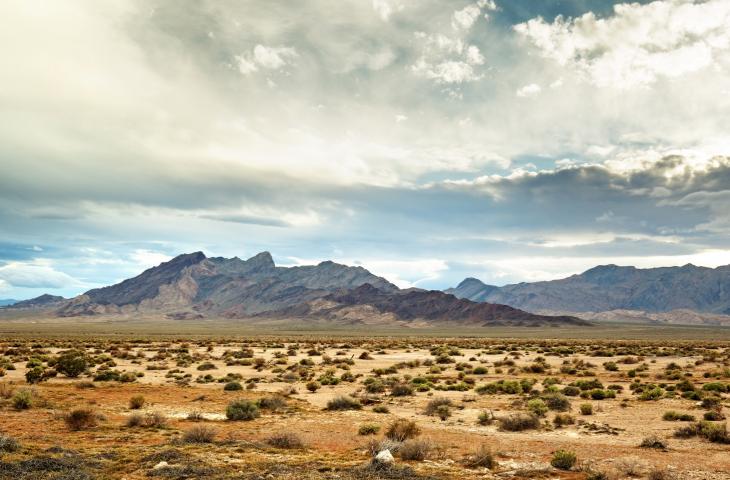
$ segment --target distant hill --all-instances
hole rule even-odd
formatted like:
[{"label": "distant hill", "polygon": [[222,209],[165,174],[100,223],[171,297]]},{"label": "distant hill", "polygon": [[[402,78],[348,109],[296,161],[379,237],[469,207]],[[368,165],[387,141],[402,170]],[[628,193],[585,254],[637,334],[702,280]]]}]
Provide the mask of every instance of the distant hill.
[{"label": "distant hill", "polygon": [[586,321],[568,316],[534,315],[508,306],[477,303],[437,291],[401,290],[393,284],[361,267],[353,267],[326,261],[312,266],[277,267],[268,252],[263,252],[247,260],[220,257],[208,258],[201,252],[179,255],[171,260],[115,285],[91,290],[61,305],[57,312],[59,316],[73,316],[150,313],[161,314],[173,319],[234,318],[270,321],[285,319],[331,322],[339,324],[379,324],[416,326],[439,325],[589,325]]},{"label": "distant hill", "polygon": [[13,299],[0,299],[0,307],[7,306],[11,305],[17,302],[17,300]]},{"label": "distant hill", "polygon": [[643,269],[627,266],[608,265],[595,267],[580,274],[559,280],[516,284],[499,287],[485,284],[475,278],[467,278],[455,288],[445,291],[458,297],[481,302],[500,303],[533,312],[604,312],[616,310],[626,310],[650,312],[668,312],[681,310],[726,315],[730,315],[730,265],[714,268],[699,267],[689,264],[684,266]]},{"label": "distant hill", "polygon": [[13,302],[12,304],[8,305],[11,308],[46,308],[57,307],[67,300],[67,299],[61,296],[56,296],[48,294],[45,294],[31,299]]}]

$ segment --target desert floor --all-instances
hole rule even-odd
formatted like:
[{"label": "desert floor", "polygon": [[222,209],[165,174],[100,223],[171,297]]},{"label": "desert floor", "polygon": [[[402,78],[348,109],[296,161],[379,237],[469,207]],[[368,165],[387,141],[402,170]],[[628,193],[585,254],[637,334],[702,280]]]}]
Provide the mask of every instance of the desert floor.
[{"label": "desert floor", "polygon": [[[208,478],[212,479],[511,478],[598,479],[602,478],[701,479],[730,479],[730,442],[721,432],[730,397],[730,345],[724,342],[649,340],[558,340],[418,337],[270,336],[227,337],[223,336],[81,336],[52,334],[5,334],[0,340],[0,479],[79,479]],[[258,416],[250,420],[228,420],[227,405],[240,399],[258,403]],[[404,442],[388,440],[389,427],[400,418],[414,422],[418,433]],[[82,371],[74,379],[64,375],[59,358],[83,358]],[[574,452],[577,461],[566,469],[550,465],[556,451]],[[372,454],[387,448],[395,455],[394,464],[373,463]],[[662,420],[667,410],[692,415],[697,422]],[[699,433],[704,415],[712,415],[715,437]],[[526,429],[513,431],[508,419],[534,419]],[[687,439],[674,436],[678,427],[697,426]],[[25,374],[32,369],[44,378],[29,385]],[[132,409],[130,399],[142,395],[145,404]],[[645,439],[654,437],[653,448],[640,446]],[[350,409],[336,410],[343,397]],[[556,415],[566,424],[555,426]]]}]

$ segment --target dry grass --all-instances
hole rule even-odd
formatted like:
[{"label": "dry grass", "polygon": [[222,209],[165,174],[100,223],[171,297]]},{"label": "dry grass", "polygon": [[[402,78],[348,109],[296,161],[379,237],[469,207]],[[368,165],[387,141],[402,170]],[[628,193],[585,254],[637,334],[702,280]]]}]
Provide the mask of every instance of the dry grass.
[{"label": "dry grass", "polygon": [[301,449],[305,447],[305,445],[303,441],[297,434],[288,432],[281,432],[283,433],[278,433],[271,436],[266,439],[266,443],[271,446],[282,449]]},{"label": "dry grass", "polygon": [[64,420],[69,429],[73,431],[85,430],[93,428],[98,425],[98,415],[94,410],[88,409],[77,409],[70,412],[64,416]]},{"label": "dry grass", "polygon": [[204,425],[196,425],[184,432],[182,439],[183,443],[212,443],[218,433],[216,429],[212,427]]},{"label": "dry grass", "polygon": [[389,439],[401,442],[411,439],[419,435],[422,432],[414,421],[400,418],[402,419],[397,419],[389,425],[384,435]]}]

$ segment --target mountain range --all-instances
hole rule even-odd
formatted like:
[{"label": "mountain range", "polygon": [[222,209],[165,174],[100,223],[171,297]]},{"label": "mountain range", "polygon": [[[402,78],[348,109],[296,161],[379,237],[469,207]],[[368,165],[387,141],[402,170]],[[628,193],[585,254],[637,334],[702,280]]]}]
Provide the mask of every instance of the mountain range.
[{"label": "mountain range", "polygon": [[730,315],[730,265],[713,268],[700,267],[689,264],[684,266],[641,269],[629,266],[604,265],[592,268],[580,274],[557,280],[514,284],[501,287],[486,284],[475,278],[467,278],[456,287],[445,291],[459,298],[481,302],[500,303],[537,313],[568,313],[595,320],[642,318],[648,321],[672,323],[698,323],[701,316],[714,322],[730,323],[724,316]]},{"label": "mountain range", "polygon": [[412,326],[473,326],[508,325],[512,326],[589,325],[587,321],[569,316],[551,316],[528,313],[505,305],[476,302],[439,291],[429,291],[417,289],[402,289],[360,267],[347,266],[328,261],[308,266],[278,267],[268,252],[263,252],[247,260],[237,258],[207,257],[201,252],[181,255],[117,284],[92,290],[54,306],[56,315],[64,317],[107,315],[160,314],[172,319],[189,320],[208,318],[244,319],[260,322],[296,319],[300,321],[333,323],[340,325],[374,324]]}]

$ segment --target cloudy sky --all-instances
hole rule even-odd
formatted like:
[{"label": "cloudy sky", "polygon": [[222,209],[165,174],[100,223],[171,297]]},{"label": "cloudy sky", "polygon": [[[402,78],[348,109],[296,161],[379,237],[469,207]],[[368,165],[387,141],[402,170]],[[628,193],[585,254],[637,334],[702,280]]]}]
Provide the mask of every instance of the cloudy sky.
[{"label": "cloudy sky", "polygon": [[46,292],[69,295],[126,278],[179,253],[202,250],[208,254],[246,257],[267,249],[282,266],[330,260],[363,265],[403,286],[446,288],[471,275],[493,284],[556,278],[608,263],[644,266],[694,264],[712,266],[730,263],[730,5],[727,0],[667,0],[627,3],[604,0],[436,0],[186,1],[180,0],[98,1],[4,0],[0,8],[0,298],[27,298]]}]

